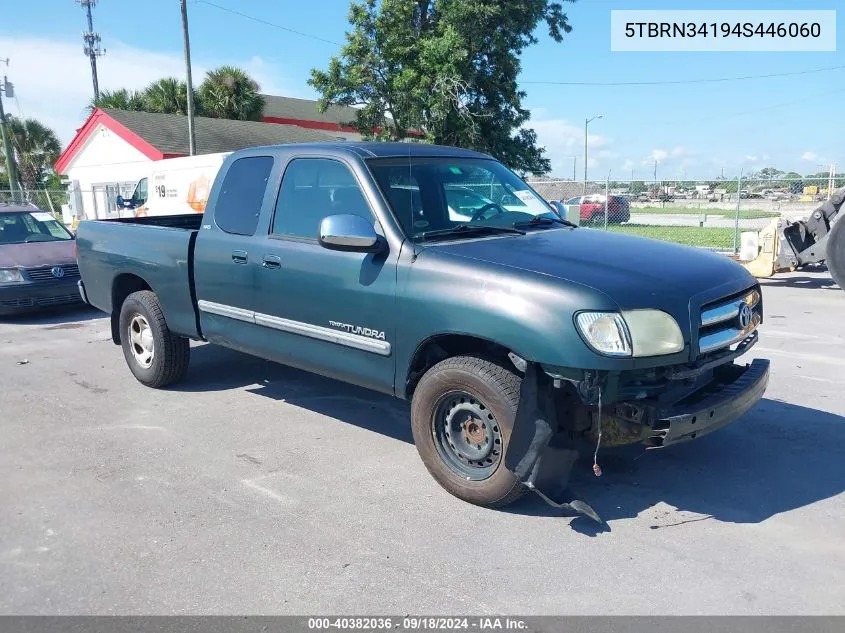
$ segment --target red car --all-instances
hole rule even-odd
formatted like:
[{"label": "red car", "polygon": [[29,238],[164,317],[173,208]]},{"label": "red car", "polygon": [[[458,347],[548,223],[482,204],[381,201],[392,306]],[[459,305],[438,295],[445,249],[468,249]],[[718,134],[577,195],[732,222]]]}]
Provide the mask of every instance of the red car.
[{"label": "red car", "polygon": [[[605,195],[589,195],[572,198],[561,203],[565,205],[580,205],[580,219],[582,223],[603,224],[605,219]],[[608,223],[621,223],[630,221],[630,206],[628,200],[620,196],[610,196],[607,219]]]}]

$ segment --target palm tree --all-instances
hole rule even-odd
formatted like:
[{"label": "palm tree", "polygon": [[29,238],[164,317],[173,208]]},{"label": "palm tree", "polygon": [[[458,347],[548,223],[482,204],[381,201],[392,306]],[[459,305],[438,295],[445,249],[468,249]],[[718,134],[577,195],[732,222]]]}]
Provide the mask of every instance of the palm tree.
[{"label": "palm tree", "polygon": [[239,68],[228,66],[222,66],[207,73],[205,79],[199,89],[199,93],[201,105],[206,115],[219,118],[245,120],[259,120],[263,112],[264,100],[260,93],[260,87],[249,75]]},{"label": "palm tree", "polygon": [[172,77],[161,79],[151,84],[143,91],[142,96],[145,103],[145,110],[151,112],[187,115],[187,83]]},{"label": "palm tree", "polygon": [[26,189],[35,189],[44,183],[61,151],[61,144],[54,131],[35,119],[24,119],[12,118],[8,122],[8,129],[13,148],[20,181]]},{"label": "palm tree", "polygon": [[143,111],[147,111],[147,105],[143,94],[138,92],[125,89],[119,89],[112,91],[105,90],[100,93],[99,99],[93,99],[89,105],[89,109],[92,110],[96,107],[117,109],[122,110]]}]

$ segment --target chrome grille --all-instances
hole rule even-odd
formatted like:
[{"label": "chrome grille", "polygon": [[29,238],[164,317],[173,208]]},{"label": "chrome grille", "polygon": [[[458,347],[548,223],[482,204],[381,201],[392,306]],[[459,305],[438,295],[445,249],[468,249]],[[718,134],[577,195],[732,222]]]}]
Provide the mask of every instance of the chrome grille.
[{"label": "chrome grille", "polygon": [[[26,270],[28,277],[33,281],[49,281],[59,279],[71,279],[80,277],[77,264],[64,264],[66,265],[31,268]],[[59,277],[53,274],[53,268],[62,269],[64,274]]]},{"label": "chrome grille", "polygon": [[740,342],[752,334],[762,321],[762,298],[759,286],[736,296],[704,307],[701,312],[701,323],[698,342],[699,354],[707,354],[730,346]]}]

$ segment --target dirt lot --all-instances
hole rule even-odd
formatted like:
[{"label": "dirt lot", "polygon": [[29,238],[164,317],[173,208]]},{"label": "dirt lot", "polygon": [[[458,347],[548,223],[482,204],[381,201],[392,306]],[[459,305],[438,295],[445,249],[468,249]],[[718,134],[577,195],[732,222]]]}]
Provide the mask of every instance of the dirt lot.
[{"label": "dirt lot", "polygon": [[584,463],[576,488],[609,522],[603,531],[587,520],[563,517],[530,497],[508,511],[485,510],[461,502],[441,490],[427,474],[412,445],[405,403],[221,349],[197,345],[187,383],[162,393],[143,388],[131,376],[102,316],[87,311],[0,321],[0,613],[60,614],[117,613],[592,614],[844,614],[842,575],[845,560],[845,296],[825,273],[797,273],[764,283],[766,322],[753,355],[772,359],[773,378],[765,400],[739,422],[700,441],[662,451],[601,453],[605,475],[597,480]]}]

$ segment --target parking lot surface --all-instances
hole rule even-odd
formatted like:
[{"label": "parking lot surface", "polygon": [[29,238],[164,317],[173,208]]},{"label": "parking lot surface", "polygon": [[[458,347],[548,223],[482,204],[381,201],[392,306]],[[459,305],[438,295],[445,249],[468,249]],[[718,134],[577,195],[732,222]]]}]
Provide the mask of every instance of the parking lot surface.
[{"label": "parking lot surface", "polygon": [[220,348],[196,345],[187,381],[170,391],[148,390],[133,379],[102,315],[84,310],[0,321],[0,613],[5,614],[689,614],[845,614],[845,295],[824,272],[799,272],[763,282],[766,317],[759,343],[748,356],[772,359],[772,380],[764,401],[738,422],[697,442],[661,450],[599,453],[605,476],[593,478],[589,461],[580,466],[573,486],[608,522],[603,529],[585,518],[566,517],[530,496],[503,512],[478,508],[451,497],[428,476],[412,444],[406,403]]}]

